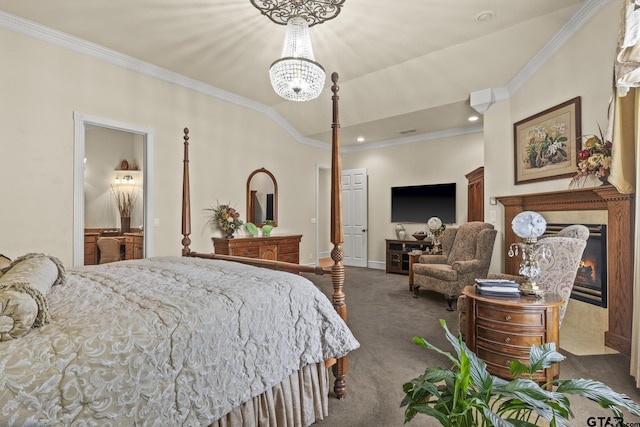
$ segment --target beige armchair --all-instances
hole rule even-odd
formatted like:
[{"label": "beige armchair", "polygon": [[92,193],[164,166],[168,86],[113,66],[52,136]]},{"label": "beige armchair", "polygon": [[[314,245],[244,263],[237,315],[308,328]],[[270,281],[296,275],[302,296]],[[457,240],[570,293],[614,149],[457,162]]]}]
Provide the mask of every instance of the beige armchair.
[{"label": "beige armchair", "polygon": [[488,273],[492,256],[493,248],[497,232],[491,224],[482,222],[468,222],[456,228],[449,228],[444,231],[441,237],[442,247],[442,254],[436,255],[426,254],[419,257],[418,262],[412,263],[412,281],[410,287],[417,298],[421,288],[440,293],[444,295],[449,305],[448,310],[452,311],[452,304],[458,297],[465,286],[473,284],[476,278],[485,278]]},{"label": "beige armchair", "polygon": [[[550,256],[539,260],[539,264],[541,271],[540,275],[536,278],[536,283],[547,293],[557,293],[565,303],[559,308],[559,322],[561,326],[572,290],[589,234],[588,228],[582,225],[572,225],[564,228],[554,235],[545,236],[538,240],[538,245],[544,244],[550,250]],[[459,331],[464,336],[466,329],[466,299],[463,295],[457,302],[457,306],[459,313]],[[498,273],[490,273],[487,278],[494,279],[507,279],[514,280],[520,283],[524,280],[523,276]]]}]

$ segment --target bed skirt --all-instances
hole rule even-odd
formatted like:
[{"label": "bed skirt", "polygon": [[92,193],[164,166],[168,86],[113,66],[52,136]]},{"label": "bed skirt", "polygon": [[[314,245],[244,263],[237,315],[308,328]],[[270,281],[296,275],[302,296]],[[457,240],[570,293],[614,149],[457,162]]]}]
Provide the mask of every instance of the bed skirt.
[{"label": "bed skirt", "polygon": [[328,415],[329,381],[329,372],[322,361],[321,363],[308,365],[293,374],[283,382],[264,393],[243,404],[211,425],[211,427],[306,427]]}]

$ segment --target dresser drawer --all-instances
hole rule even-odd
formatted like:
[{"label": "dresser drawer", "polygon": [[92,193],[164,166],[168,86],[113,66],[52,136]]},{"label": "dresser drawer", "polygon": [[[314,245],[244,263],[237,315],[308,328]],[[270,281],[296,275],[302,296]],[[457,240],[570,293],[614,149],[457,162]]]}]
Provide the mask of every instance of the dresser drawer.
[{"label": "dresser drawer", "polygon": [[511,331],[495,330],[497,329],[488,328],[481,325],[476,325],[476,339],[480,341],[486,341],[498,344],[502,344],[526,348],[527,354],[531,345],[541,345],[545,343],[545,331],[541,329],[539,333],[527,331],[529,333],[515,333]]},{"label": "dresser drawer", "polygon": [[514,360],[520,360],[524,362],[528,362],[529,352],[528,348],[523,352],[516,351],[517,354],[508,354],[498,351],[494,348],[488,348],[479,344],[477,347],[477,355],[488,364],[508,369],[510,363]]},{"label": "dresser drawer", "polygon": [[[479,345],[476,352],[478,356],[487,364],[487,370],[492,374],[505,379],[509,380],[513,378],[509,370],[510,363],[515,360],[519,360],[525,363],[529,364],[529,352],[528,348],[526,355],[511,355],[502,353]],[[552,377],[557,375],[559,371],[557,364],[547,368],[547,372],[543,371],[539,371],[533,374],[533,381],[540,383],[544,383]],[[525,373],[522,377],[528,377]]]},{"label": "dresser drawer", "polygon": [[527,310],[511,310],[490,304],[486,304],[479,302],[477,305],[477,309],[476,316],[478,321],[485,320],[492,322],[500,322],[506,324],[510,324],[529,327],[544,327],[545,323],[545,312],[544,308]]},{"label": "dresser drawer", "polygon": [[296,251],[296,253],[284,253],[284,254],[279,252],[278,255],[278,261],[293,263],[299,263],[299,255]]},{"label": "dresser drawer", "polygon": [[299,245],[296,243],[282,243],[284,244],[280,244],[278,250],[279,254],[296,254],[297,256],[299,249]]},{"label": "dresser drawer", "polygon": [[232,248],[231,251],[230,255],[235,256],[254,258],[259,258],[259,247],[235,247],[237,248]]}]

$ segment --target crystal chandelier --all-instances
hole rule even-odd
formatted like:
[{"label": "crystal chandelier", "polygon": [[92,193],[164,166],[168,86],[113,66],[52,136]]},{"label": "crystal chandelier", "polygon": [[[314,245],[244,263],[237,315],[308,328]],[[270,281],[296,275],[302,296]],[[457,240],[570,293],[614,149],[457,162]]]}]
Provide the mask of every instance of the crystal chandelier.
[{"label": "crystal chandelier", "polygon": [[269,72],[272,87],[276,93],[287,100],[296,101],[307,101],[317,98],[323,90],[326,77],[323,67],[315,61],[309,33],[309,27],[330,20],[338,15],[345,0],[251,0],[252,4],[275,23],[287,26],[285,40],[281,57],[272,63]]}]

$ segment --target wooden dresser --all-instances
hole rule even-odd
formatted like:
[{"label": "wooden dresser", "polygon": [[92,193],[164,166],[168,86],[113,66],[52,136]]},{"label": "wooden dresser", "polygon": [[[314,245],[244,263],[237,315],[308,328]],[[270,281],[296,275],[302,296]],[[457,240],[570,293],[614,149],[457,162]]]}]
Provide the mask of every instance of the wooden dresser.
[{"label": "wooden dresser", "polygon": [[[531,345],[541,345],[545,343],[554,342],[559,351],[559,308],[563,303],[560,297],[554,294],[548,294],[540,298],[533,296],[522,296],[514,298],[504,297],[489,297],[476,294],[474,286],[466,286],[462,293],[466,295],[467,317],[466,346],[487,364],[487,370],[492,374],[507,380],[513,379],[509,371],[509,365],[512,360],[517,359],[528,362]],[[532,380],[541,383],[550,381],[559,375],[559,364],[554,364],[549,368],[535,374]]]},{"label": "wooden dresser", "polygon": [[299,247],[302,235],[284,235],[282,236],[258,237],[238,237],[230,239],[222,238],[212,238],[216,255],[217,254],[256,258],[294,263],[299,263],[300,258],[299,253]]}]

